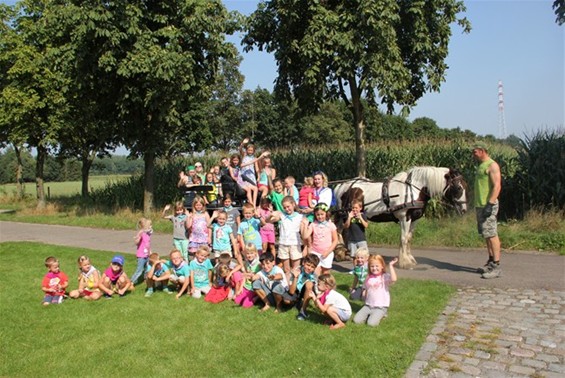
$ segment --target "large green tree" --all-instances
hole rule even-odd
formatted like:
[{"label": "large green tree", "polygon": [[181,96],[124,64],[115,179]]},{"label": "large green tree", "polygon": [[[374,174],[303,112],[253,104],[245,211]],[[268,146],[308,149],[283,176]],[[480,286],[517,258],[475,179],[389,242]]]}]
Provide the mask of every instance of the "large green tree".
[{"label": "large green tree", "polygon": [[445,78],[448,43],[451,36],[451,23],[458,22],[466,32],[470,30],[470,25],[466,19],[457,16],[465,10],[463,2],[455,0],[352,0],[348,1],[332,0],[273,0],[260,3],[258,8],[249,18],[244,42],[248,50],[255,47],[273,53],[278,66],[278,75],[274,88],[280,95],[294,96],[302,108],[316,109],[323,100],[329,97],[340,97],[347,103],[352,114],[355,133],[358,176],[365,176],[366,170],[365,151],[365,118],[362,97],[366,97],[370,104],[375,105],[379,101],[386,105],[387,111],[392,112],[395,105],[410,107],[428,91],[437,91]]},{"label": "large green tree", "polygon": [[[217,73],[220,59],[232,57],[235,51],[225,40],[225,35],[233,33],[238,27],[238,16],[227,12],[220,0],[181,0],[171,1],[133,0],[118,0],[110,2],[67,0],[54,1],[70,10],[66,12],[71,21],[69,49],[76,49],[77,65],[85,68],[80,71],[91,78],[85,84],[85,90],[99,89],[114,106],[115,111],[110,112],[118,129],[117,141],[122,143],[129,149],[132,156],[142,157],[144,161],[144,212],[148,213],[152,209],[154,200],[154,171],[155,161],[158,157],[186,151],[188,145],[192,151],[204,148],[211,142],[206,124],[206,102],[211,98],[211,86]],[[88,96],[87,100],[99,98],[95,96]]]},{"label": "large green tree", "polygon": [[64,94],[65,90],[65,80],[55,66],[53,56],[53,48],[50,42],[46,20],[49,10],[48,6],[50,2],[46,0],[25,0],[18,3],[13,14],[3,6],[2,11],[2,31],[0,39],[0,65],[2,73],[0,100],[0,125],[2,132],[17,151],[23,144],[35,148],[37,153],[35,169],[38,207],[45,207],[44,174],[44,165],[49,152],[57,145],[58,134],[63,124],[62,120],[67,111],[67,106]]}]

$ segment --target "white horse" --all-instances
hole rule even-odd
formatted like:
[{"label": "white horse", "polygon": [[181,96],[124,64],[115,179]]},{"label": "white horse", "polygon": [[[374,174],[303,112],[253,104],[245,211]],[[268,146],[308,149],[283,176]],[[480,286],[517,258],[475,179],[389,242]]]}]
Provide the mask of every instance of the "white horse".
[{"label": "white horse", "polygon": [[400,223],[401,231],[399,261],[399,268],[413,268],[417,263],[411,252],[411,241],[416,221],[423,216],[426,205],[430,198],[439,198],[455,208],[459,214],[463,214],[467,209],[466,198],[466,184],[462,176],[457,170],[440,167],[415,167],[406,172],[401,172],[385,182],[376,182],[363,178],[356,178],[338,184],[334,189],[338,208],[337,215],[343,219],[351,209],[351,201],[356,198],[362,200],[364,205],[364,211],[370,221],[379,222],[385,222],[392,221]]}]

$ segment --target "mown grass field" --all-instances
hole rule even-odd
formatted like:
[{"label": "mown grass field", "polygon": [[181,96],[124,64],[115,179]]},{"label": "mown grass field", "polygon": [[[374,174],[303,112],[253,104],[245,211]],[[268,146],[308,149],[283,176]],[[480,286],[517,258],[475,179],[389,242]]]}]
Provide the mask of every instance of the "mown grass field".
[{"label": "mown grass field", "polygon": [[[215,305],[185,297],[177,300],[172,296],[157,291],[151,298],[144,298],[142,286],[126,297],[87,302],[83,300],[66,300],[62,305],[42,306],[41,280],[46,271],[43,262],[46,256],[55,255],[60,259],[62,269],[70,278],[70,289],[76,288],[76,258],[81,254],[88,254],[96,268],[105,270],[113,253],[30,243],[2,243],[0,247],[0,308],[3,320],[0,324],[0,376],[219,376],[349,376],[402,377],[454,289],[446,284],[400,279],[391,289],[392,303],[388,317],[376,328],[352,324],[341,330],[330,331],[319,314],[313,311],[310,319],[302,322],[295,320],[296,310],[291,309],[281,314],[260,313],[257,308],[244,309],[227,302]],[[338,290],[344,293],[353,277],[346,274],[336,274]],[[135,266],[135,257],[127,254],[125,269],[130,275]],[[359,310],[362,302],[352,302],[354,312]]]},{"label": "mown grass field", "polygon": [[[79,195],[81,191],[81,181],[67,181],[65,182],[47,182],[44,184],[45,188],[45,194],[49,193],[51,198],[58,198]],[[94,189],[102,188],[107,185],[129,177],[129,175],[112,175],[110,176],[93,176],[89,177],[89,188]],[[14,195],[16,192],[16,184],[2,184],[0,187],[0,195]],[[36,193],[36,186],[34,182],[29,182],[24,184],[25,190],[25,194],[28,196],[35,197]]]}]

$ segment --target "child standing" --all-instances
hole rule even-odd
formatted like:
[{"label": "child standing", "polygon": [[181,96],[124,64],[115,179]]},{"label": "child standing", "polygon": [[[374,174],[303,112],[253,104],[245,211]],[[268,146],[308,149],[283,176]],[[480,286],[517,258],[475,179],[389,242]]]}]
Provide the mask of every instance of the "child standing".
[{"label": "child standing", "polygon": [[[209,186],[213,189],[206,193],[206,204],[212,207],[218,207],[218,188],[214,173],[210,172],[206,174],[206,176],[205,185]],[[218,169],[219,171],[219,166]]]},{"label": "child standing", "polygon": [[275,265],[275,257],[269,253],[266,253],[260,256],[261,271],[253,275],[253,288],[258,297],[263,301],[264,305],[261,309],[261,312],[267,311],[271,305],[276,305],[275,313],[280,312],[283,299],[283,296],[288,289],[288,285],[286,276],[281,268]]},{"label": "child standing", "polygon": [[309,209],[313,209],[315,205],[314,204],[314,196],[313,177],[304,177],[304,184],[299,192],[299,196],[298,205],[300,210]]},{"label": "child standing", "polygon": [[355,324],[362,324],[366,322],[370,326],[377,326],[383,317],[386,317],[388,309],[390,305],[390,300],[389,285],[396,281],[397,277],[394,266],[399,259],[395,258],[389,263],[390,273],[386,273],[385,262],[382,256],[378,255],[369,256],[369,267],[370,273],[363,286],[365,293],[365,304],[354,317]]},{"label": "child standing", "polygon": [[196,252],[194,260],[191,261],[189,265],[190,273],[190,280],[191,294],[193,298],[197,299],[201,297],[203,293],[207,295],[211,288],[210,283],[212,279],[212,274],[213,266],[209,259],[210,251],[208,246],[200,246]]},{"label": "child standing", "polygon": [[282,201],[282,205],[284,212],[275,211],[271,215],[265,222],[274,223],[279,222],[279,241],[278,258],[282,261],[285,274],[290,274],[291,269],[299,267],[302,256],[301,247],[302,242],[301,235],[301,229],[303,216],[295,211],[296,203],[291,196],[286,196]]},{"label": "child standing", "polygon": [[[209,227],[212,228],[212,240],[213,258],[214,260],[219,257],[221,253],[225,252],[230,254],[230,256],[235,256],[239,264],[243,264],[239,252],[237,242],[232,229],[227,223],[227,213],[224,211],[214,211],[214,212],[208,223]],[[212,222],[216,219],[216,223]],[[233,248],[233,254],[232,251],[232,246]]]},{"label": "child standing", "polygon": [[260,264],[257,250],[254,244],[251,243],[246,245],[245,250],[245,259],[243,267],[243,276],[245,280],[242,289],[241,294],[235,296],[234,301],[237,304],[245,308],[253,307],[256,297],[255,293],[253,290],[253,276],[261,270],[261,266]]},{"label": "child standing", "polygon": [[210,219],[210,217],[205,207],[205,201],[203,197],[196,195],[192,204],[192,212],[188,219],[187,226],[190,230],[189,245],[189,251],[192,256],[202,246],[208,246],[211,242],[211,238],[208,226]]},{"label": "child standing", "polygon": [[274,224],[265,222],[265,220],[269,218],[273,211],[272,204],[269,198],[262,198],[260,207],[259,212],[259,217],[261,224],[260,232],[262,243],[262,251],[266,252],[270,252],[274,256],[276,255],[275,246],[275,231]]},{"label": "child standing", "polygon": [[152,228],[152,224],[151,220],[145,218],[141,218],[138,222],[138,227],[139,231],[134,238],[134,240],[137,246],[137,250],[136,254],[137,260],[137,266],[135,271],[132,276],[131,281],[134,286],[143,274],[145,270],[146,265],[149,255],[151,247],[150,246],[151,235],[153,231]]},{"label": "child standing", "polygon": [[314,209],[315,220],[306,227],[307,219],[302,226],[305,233],[303,237],[310,240],[309,253],[316,254],[320,259],[320,265],[316,272],[318,274],[323,274],[327,273],[331,270],[334,256],[334,250],[337,244],[338,239],[336,226],[329,220],[328,213],[329,206],[324,203],[318,203]]},{"label": "child standing", "polygon": [[124,296],[126,292],[133,289],[133,285],[132,283],[123,269],[125,262],[124,256],[117,255],[112,258],[110,267],[107,268],[103,274],[99,284],[99,287],[106,298],[110,299],[115,292],[120,296]]},{"label": "child standing", "polygon": [[99,289],[100,272],[92,265],[88,256],[83,255],[78,258],[79,273],[78,280],[78,289],[70,292],[69,296],[74,299],[83,297],[87,300],[98,300],[103,295]]},{"label": "child standing", "polygon": [[184,259],[188,262],[188,247],[189,243],[188,236],[188,219],[189,213],[187,209],[186,210],[182,201],[177,201],[175,204],[175,215],[166,215],[166,213],[171,207],[169,203],[163,208],[162,217],[170,220],[173,224],[173,244],[174,248],[180,251]]},{"label": "child standing", "polygon": [[239,210],[232,206],[233,200],[231,195],[228,193],[224,196],[223,203],[223,211],[227,214],[226,224],[230,226],[235,233],[239,227],[241,221],[240,214]]},{"label": "child standing", "polygon": [[167,265],[159,259],[159,254],[155,253],[151,253],[149,257],[148,264],[146,270],[146,283],[147,289],[144,297],[149,297],[153,295],[155,288],[159,287],[166,288],[166,279],[159,279],[165,276],[169,272]]},{"label": "child standing", "polygon": [[343,227],[348,230],[347,236],[348,246],[351,257],[354,258],[358,249],[363,248],[367,249],[368,247],[365,234],[365,231],[368,226],[368,221],[366,215],[362,212],[363,204],[362,200],[354,199],[351,203],[352,209]]},{"label": "child standing", "polygon": [[362,299],[363,289],[363,285],[369,270],[368,266],[369,252],[367,249],[363,248],[358,250],[356,255],[354,259],[354,266],[353,271],[354,279],[349,291],[351,300],[358,300]]},{"label": "child standing", "polygon": [[254,206],[250,203],[245,203],[242,207],[243,219],[239,226],[237,233],[238,237],[239,245],[243,248],[246,244],[251,243],[255,244],[259,254],[262,254],[262,241],[260,232],[260,228],[261,222],[258,218],[258,215],[256,211]]},{"label": "child standing", "polygon": [[274,181],[269,180],[269,187],[270,191],[268,197],[271,201],[275,210],[280,212],[284,211],[282,204],[283,197],[285,198],[283,185],[281,179],[277,179],[273,180]]},{"label": "child standing", "polygon": [[317,295],[312,290],[310,296],[314,303],[325,316],[330,318],[333,323],[329,328],[333,330],[345,327],[345,323],[352,316],[352,311],[351,306],[345,297],[335,290],[336,284],[335,278],[330,274],[321,274],[318,279],[318,289],[320,293]]},{"label": "child standing", "polygon": [[58,304],[62,303],[68,283],[68,278],[66,274],[61,271],[60,272],[59,261],[56,257],[51,256],[46,258],[44,263],[48,270],[42,281],[42,289],[44,293],[43,305],[47,306],[51,304]]}]

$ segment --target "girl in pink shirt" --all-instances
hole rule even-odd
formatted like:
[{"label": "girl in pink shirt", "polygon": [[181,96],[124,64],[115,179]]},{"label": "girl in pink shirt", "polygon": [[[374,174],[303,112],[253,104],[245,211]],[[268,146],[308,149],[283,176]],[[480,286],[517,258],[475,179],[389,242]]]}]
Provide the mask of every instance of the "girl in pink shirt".
[{"label": "girl in pink shirt", "polygon": [[364,324],[365,322],[370,326],[377,326],[380,322],[382,318],[386,317],[390,301],[389,285],[397,281],[397,276],[393,265],[399,260],[395,257],[389,264],[389,269],[390,273],[386,273],[385,262],[382,256],[378,255],[370,255],[368,263],[370,273],[367,277],[363,286],[363,297],[365,297],[365,304],[355,316],[353,321],[357,324]]},{"label": "girl in pink shirt", "polygon": [[136,269],[132,276],[131,281],[134,285],[137,284],[140,277],[143,281],[143,276],[150,252],[151,252],[151,235],[153,231],[152,226],[152,221],[146,218],[141,218],[138,222],[138,231],[135,237],[134,236],[134,241],[137,247],[136,255],[137,259],[137,264]]},{"label": "girl in pink shirt", "polygon": [[320,263],[315,272],[317,275],[329,273],[332,267],[334,255],[334,250],[338,241],[336,226],[329,219],[328,213],[329,207],[326,203],[318,203],[314,208],[315,221],[306,227],[308,221],[305,217],[303,221],[304,229],[304,233],[303,238],[310,241],[309,252],[316,255],[320,258]]}]

